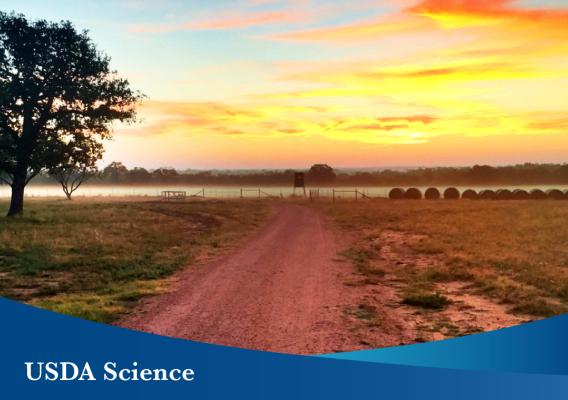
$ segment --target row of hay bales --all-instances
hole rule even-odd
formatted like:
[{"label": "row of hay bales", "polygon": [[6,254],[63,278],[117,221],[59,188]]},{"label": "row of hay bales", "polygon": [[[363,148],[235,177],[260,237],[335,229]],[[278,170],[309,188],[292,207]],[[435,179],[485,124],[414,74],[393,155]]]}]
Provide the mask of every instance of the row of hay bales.
[{"label": "row of hay bales", "polygon": [[547,191],[536,189],[529,191],[522,189],[517,189],[512,191],[508,189],[492,190],[482,190],[478,192],[471,189],[466,190],[462,193],[456,188],[446,188],[442,194],[437,188],[431,187],[426,190],[423,195],[421,190],[414,188],[405,189],[401,188],[393,188],[389,193],[389,199],[397,200],[406,199],[421,200],[419,199],[438,200],[442,198],[447,200],[468,199],[474,200],[478,199],[491,200],[568,200],[568,190],[564,191],[557,189],[551,189]]}]

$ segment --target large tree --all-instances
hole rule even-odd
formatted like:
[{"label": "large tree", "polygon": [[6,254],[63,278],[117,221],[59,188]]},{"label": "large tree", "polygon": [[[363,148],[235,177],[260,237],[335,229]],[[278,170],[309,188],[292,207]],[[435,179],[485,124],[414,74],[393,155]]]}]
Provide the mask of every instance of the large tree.
[{"label": "large tree", "polygon": [[51,171],[69,161],[71,156],[86,151],[102,152],[102,146],[92,146],[110,137],[113,121],[132,122],[135,117],[135,106],[141,98],[140,94],[132,90],[127,80],[119,77],[109,66],[111,59],[97,50],[86,31],[78,32],[69,21],[54,23],[43,20],[29,21],[22,15],[0,13],[0,178],[12,186],[12,196],[8,216],[19,215],[23,210],[25,185],[41,171]]}]

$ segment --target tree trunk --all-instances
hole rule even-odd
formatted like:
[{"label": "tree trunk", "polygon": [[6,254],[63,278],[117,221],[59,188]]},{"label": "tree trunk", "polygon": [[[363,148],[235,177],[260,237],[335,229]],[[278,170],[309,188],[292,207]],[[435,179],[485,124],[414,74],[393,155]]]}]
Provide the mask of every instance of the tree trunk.
[{"label": "tree trunk", "polygon": [[7,216],[12,217],[23,214],[24,198],[24,192],[26,184],[26,173],[22,174],[15,174],[13,178],[12,187],[12,191],[10,207]]}]

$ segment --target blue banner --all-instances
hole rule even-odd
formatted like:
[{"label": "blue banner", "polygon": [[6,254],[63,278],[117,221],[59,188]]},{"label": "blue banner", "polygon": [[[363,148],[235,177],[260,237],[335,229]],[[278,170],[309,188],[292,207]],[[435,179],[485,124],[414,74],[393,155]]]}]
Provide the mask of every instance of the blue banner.
[{"label": "blue banner", "polygon": [[319,356],[299,356],[247,350],[164,337],[86,321],[43,310],[5,299],[0,299],[0,310],[2,314],[0,376],[3,398],[26,399],[30,398],[61,399],[156,399],[340,399],[363,398],[392,399],[531,399],[564,397],[568,386],[567,336],[568,332],[568,316],[563,316],[498,331],[438,342],[385,349]]}]

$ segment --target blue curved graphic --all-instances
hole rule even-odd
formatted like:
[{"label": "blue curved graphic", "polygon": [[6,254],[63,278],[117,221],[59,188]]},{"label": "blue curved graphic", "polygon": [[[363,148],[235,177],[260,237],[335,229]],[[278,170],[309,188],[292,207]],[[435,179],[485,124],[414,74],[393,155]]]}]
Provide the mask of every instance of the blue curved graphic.
[{"label": "blue curved graphic", "polygon": [[[559,339],[567,333],[567,319],[563,317],[488,334],[444,342],[375,351],[323,356],[298,356],[246,350],[163,337],[90,322],[46,311],[0,298],[0,310],[2,314],[0,372],[0,398],[29,399],[33,398],[52,399],[297,399],[347,399],[366,398],[389,399],[496,399],[505,398],[526,399],[553,398],[565,395],[568,382],[566,371],[566,345]],[[123,367],[131,367],[134,360],[143,368],[191,368],[195,370],[195,380],[191,382],[124,382],[120,381],[106,382],[101,379],[103,364],[109,360]],[[28,381],[24,364],[28,361],[71,361],[79,364],[89,361],[98,381]],[[521,354],[512,355],[516,346]],[[462,369],[466,365],[476,370]]]},{"label": "blue curved graphic", "polygon": [[561,316],[496,331],[436,342],[373,350],[368,350],[322,356],[335,359],[385,363],[473,370],[551,374],[568,374],[568,315]]}]

